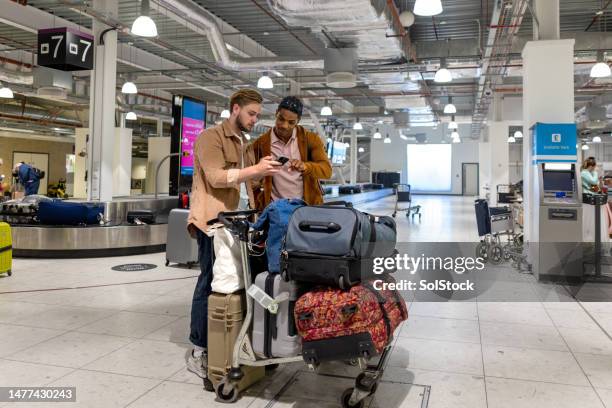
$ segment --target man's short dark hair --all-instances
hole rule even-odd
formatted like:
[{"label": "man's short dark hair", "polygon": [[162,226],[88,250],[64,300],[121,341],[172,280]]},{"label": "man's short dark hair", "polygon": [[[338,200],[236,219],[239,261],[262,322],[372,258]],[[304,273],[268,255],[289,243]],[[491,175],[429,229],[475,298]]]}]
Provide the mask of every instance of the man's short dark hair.
[{"label": "man's short dark hair", "polygon": [[295,113],[300,117],[302,117],[303,108],[303,104],[300,99],[294,96],[288,96],[283,98],[278,107],[277,112],[281,109],[285,109]]}]

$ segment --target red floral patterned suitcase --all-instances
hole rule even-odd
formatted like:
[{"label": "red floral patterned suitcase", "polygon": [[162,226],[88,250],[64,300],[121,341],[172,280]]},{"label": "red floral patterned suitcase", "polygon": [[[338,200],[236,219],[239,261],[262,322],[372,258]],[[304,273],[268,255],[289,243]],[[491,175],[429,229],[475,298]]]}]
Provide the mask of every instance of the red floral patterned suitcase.
[{"label": "red floral patterned suitcase", "polygon": [[[367,358],[380,353],[390,342],[397,326],[408,317],[405,301],[397,291],[375,289],[373,280],[364,282],[345,291],[336,288],[322,287],[309,292],[300,297],[296,303],[294,311],[297,330],[302,339],[302,355],[307,363],[316,364],[322,361],[347,359],[359,357]],[[385,275],[384,281],[392,281],[391,277]]]}]

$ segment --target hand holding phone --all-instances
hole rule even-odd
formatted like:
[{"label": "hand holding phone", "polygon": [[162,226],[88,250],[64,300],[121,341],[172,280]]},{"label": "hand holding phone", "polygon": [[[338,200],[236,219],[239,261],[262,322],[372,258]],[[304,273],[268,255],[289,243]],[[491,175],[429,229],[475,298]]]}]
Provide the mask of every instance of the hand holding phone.
[{"label": "hand holding phone", "polygon": [[281,165],[281,166],[283,165],[289,161],[289,158],[285,157],[286,156],[282,156],[277,158],[276,157],[276,161],[282,164]]}]

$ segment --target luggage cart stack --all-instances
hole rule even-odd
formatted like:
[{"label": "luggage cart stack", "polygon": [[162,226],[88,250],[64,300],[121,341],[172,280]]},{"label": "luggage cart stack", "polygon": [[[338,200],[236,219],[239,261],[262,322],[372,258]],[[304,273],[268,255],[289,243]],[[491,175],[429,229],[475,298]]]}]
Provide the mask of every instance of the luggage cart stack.
[{"label": "luggage cart stack", "polygon": [[[421,205],[413,205],[412,203],[411,184],[394,184],[395,195],[396,197],[394,211],[392,215],[394,218],[398,212],[406,212],[406,216],[411,217],[414,222],[415,215],[418,215],[420,221],[422,216],[421,209]],[[409,205],[406,207],[400,207],[400,203],[406,203]]]},{"label": "luggage cart stack", "polygon": [[[407,319],[407,308],[401,296],[396,292],[369,290],[364,282],[343,290],[337,284],[332,287],[307,285],[302,281],[287,280],[287,274],[271,274],[265,271],[253,278],[249,261],[251,242],[255,237],[247,219],[254,211],[238,211],[219,214],[218,219],[239,242],[242,265],[242,273],[246,290],[226,295],[211,295],[209,302],[209,365],[205,388],[209,390],[214,386],[218,401],[228,403],[235,403],[240,393],[263,376],[263,368],[274,368],[280,364],[304,361],[313,370],[323,361],[336,361],[357,360],[362,370],[356,378],[354,387],[347,389],[340,397],[341,406],[345,408],[363,408],[366,398],[375,393],[390,354],[394,330],[402,321]],[[319,324],[332,323],[341,318],[344,332],[340,337],[313,339],[305,337],[304,331]],[[380,220],[364,213],[369,225],[379,229],[390,228],[394,231],[395,225],[391,218]],[[211,370],[211,345],[214,340],[223,345],[224,351],[214,360],[225,361],[227,365],[218,364]],[[366,331],[353,334],[349,321],[359,325],[373,328],[378,333],[376,337]],[[228,337],[229,330],[219,330],[215,338],[215,326],[211,321],[217,314],[221,329],[231,322],[232,334]],[[329,307],[337,308],[336,319],[329,317],[321,319],[319,315],[322,310],[329,311]],[[301,230],[318,233],[320,224],[307,226],[301,221]],[[321,330],[315,328],[309,335],[316,337],[321,334]],[[364,302],[363,298],[371,299],[367,307],[358,302]],[[373,357],[379,357],[375,364],[368,364]],[[228,303],[236,303],[230,314]],[[335,230],[334,222],[324,225]],[[211,305],[218,298],[219,306]],[[380,230],[375,236],[384,236]],[[321,233],[328,235],[324,227]],[[373,305],[381,308],[377,312]],[[383,338],[379,326],[383,327]],[[339,298],[347,299],[340,303]]]}]

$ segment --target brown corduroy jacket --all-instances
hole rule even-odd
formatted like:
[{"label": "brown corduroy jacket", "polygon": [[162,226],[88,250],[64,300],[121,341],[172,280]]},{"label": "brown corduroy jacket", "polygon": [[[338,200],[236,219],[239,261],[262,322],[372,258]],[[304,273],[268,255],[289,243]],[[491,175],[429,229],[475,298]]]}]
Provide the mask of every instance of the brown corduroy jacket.
[{"label": "brown corduroy jacket", "polygon": [[[305,170],[303,173],[303,187],[304,191],[303,198],[308,205],[315,205],[323,203],[323,195],[320,187],[319,180],[324,179],[329,179],[332,175],[332,168],[322,141],[318,134],[309,131],[300,126],[296,126],[296,133],[301,159],[305,166]],[[260,182],[254,182],[253,186],[256,208],[260,211],[264,209],[271,201],[272,183],[272,176],[267,176]],[[271,130],[269,130],[252,143],[249,150],[253,151],[256,164],[261,158],[271,154]]]}]

